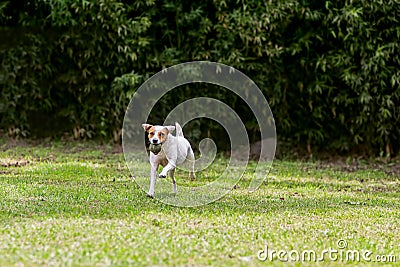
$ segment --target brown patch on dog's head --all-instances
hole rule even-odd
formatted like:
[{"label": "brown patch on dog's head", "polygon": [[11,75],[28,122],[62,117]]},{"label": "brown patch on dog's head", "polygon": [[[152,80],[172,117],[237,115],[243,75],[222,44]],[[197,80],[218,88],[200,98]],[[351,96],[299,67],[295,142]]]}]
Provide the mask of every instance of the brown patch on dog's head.
[{"label": "brown patch on dog's head", "polygon": [[158,137],[161,143],[164,143],[166,140],[168,136],[169,132],[167,128],[164,128],[158,132]]},{"label": "brown patch on dog's head", "polygon": [[154,126],[149,124],[142,124],[142,126],[146,132],[150,132],[148,131],[152,128],[154,128]]},{"label": "brown patch on dog's head", "polygon": [[148,124],[142,124],[143,129],[148,133],[148,138],[150,139],[154,137],[155,133],[155,126]]},{"label": "brown patch on dog's head", "polygon": [[154,144],[159,143],[164,143],[167,139],[169,132],[170,132],[168,126],[164,127],[165,126],[155,126],[148,124],[142,124],[143,129],[148,133],[148,138],[150,141],[150,142]]}]

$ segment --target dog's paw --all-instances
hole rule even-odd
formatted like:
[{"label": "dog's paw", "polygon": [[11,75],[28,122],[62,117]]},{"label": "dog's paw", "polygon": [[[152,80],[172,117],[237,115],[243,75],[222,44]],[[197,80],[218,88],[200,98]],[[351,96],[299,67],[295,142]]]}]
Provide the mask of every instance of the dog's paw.
[{"label": "dog's paw", "polygon": [[154,198],[154,195],[152,194],[147,193],[146,197],[147,196],[149,198]]},{"label": "dog's paw", "polygon": [[159,173],[159,178],[163,178],[162,179],[166,178],[166,175],[165,175],[161,173],[160,175]]}]

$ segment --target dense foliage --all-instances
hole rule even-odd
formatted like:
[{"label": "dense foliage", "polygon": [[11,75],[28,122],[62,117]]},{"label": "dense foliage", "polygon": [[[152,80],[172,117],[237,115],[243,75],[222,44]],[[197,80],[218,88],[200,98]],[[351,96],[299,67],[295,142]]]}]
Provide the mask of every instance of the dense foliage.
[{"label": "dense foliage", "polygon": [[[399,48],[400,30],[399,22],[400,4],[398,0],[319,1],[315,0],[240,1],[218,0],[196,1],[164,0],[139,0],[133,1],[99,0],[94,1],[78,0],[13,0],[0,3],[0,56],[2,64],[0,71],[0,126],[11,135],[45,136],[69,132],[76,137],[98,137],[118,139],[125,109],[133,93],[144,80],[165,67],[192,60],[209,60],[232,65],[250,76],[264,92],[274,113],[279,140],[295,142],[311,149],[328,148],[338,151],[353,151],[357,148],[363,153],[375,154],[384,153],[393,155],[399,153],[400,135],[400,58]],[[200,94],[210,94],[230,103],[239,112],[245,110],[236,97],[221,90],[204,87]],[[163,103],[173,105],[191,96],[187,91],[165,96]],[[242,112],[252,135],[257,131],[254,118]]]}]

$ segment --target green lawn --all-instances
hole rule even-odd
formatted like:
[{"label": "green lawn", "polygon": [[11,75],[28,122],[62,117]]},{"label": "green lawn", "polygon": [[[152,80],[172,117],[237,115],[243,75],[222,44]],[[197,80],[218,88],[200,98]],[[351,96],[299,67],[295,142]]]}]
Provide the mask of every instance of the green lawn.
[{"label": "green lawn", "polygon": [[[163,204],[154,199],[149,199],[131,177],[125,165],[122,154],[110,146],[101,146],[91,143],[52,143],[36,146],[30,145],[12,146],[3,139],[0,148],[0,266],[233,266],[268,266],[272,264],[286,266],[284,259],[297,266],[303,265],[302,260],[310,266],[315,265],[314,259],[325,265],[364,265],[376,266],[378,261],[393,261],[385,265],[395,265],[394,261],[400,262],[400,179],[394,174],[385,174],[384,168],[376,169],[366,167],[355,171],[341,171],[341,166],[324,167],[319,162],[275,161],[267,180],[255,193],[249,193],[245,188],[251,173],[246,173],[242,182],[230,193],[220,200],[208,205],[195,208],[179,208]],[[225,160],[218,160],[211,170],[198,174],[196,184],[211,178],[225,165]],[[190,183],[179,171],[176,175],[180,183]]]}]

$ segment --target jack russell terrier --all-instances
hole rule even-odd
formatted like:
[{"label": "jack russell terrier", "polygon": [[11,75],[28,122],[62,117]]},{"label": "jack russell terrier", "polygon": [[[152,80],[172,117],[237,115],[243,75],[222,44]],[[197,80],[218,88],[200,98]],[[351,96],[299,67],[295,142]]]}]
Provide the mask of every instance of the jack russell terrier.
[{"label": "jack russell terrier", "polygon": [[[189,177],[191,180],[195,180],[194,165],[195,159],[193,151],[187,139],[184,138],[183,132],[181,127],[177,122],[174,126],[155,126],[148,124],[142,124],[142,126],[148,134],[148,138],[150,142],[150,155],[149,160],[151,165],[150,176],[150,187],[147,196],[153,198],[154,196],[157,173],[159,165],[163,165],[163,169],[158,176],[160,178],[166,178],[168,172],[172,180],[172,189],[173,193],[177,193],[176,183],[174,176],[176,166],[186,162],[189,162]],[[176,136],[172,136],[172,132],[176,129]]]}]

